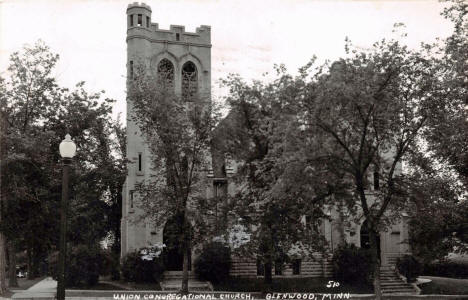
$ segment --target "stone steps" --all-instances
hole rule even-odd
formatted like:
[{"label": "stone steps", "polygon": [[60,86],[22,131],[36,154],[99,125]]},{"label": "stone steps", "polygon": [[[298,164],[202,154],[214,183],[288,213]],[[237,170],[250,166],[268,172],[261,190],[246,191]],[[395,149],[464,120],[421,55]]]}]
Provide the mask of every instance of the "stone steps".
[{"label": "stone steps", "polygon": [[[165,271],[163,275],[164,275],[163,280],[161,283],[161,287],[163,291],[179,291],[181,288],[183,273],[182,271]],[[195,273],[189,270],[189,279],[188,283],[189,291],[213,291],[212,285],[208,282],[200,281],[196,279]]]},{"label": "stone steps", "polygon": [[[181,271],[165,271],[163,275],[165,280],[182,280],[183,276],[183,272]],[[196,279],[196,278],[195,274],[191,271],[189,271],[189,279]]]},{"label": "stone steps", "polygon": [[[189,291],[211,291],[213,290],[211,284],[207,282],[204,282],[190,279],[188,283]],[[161,287],[163,291],[178,291],[181,289],[181,285],[182,281],[180,280],[163,280],[163,282],[161,282]]]},{"label": "stone steps", "polygon": [[381,289],[383,294],[415,294],[417,293],[413,286],[405,282],[398,276],[394,270],[387,266],[383,266],[380,271]]}]

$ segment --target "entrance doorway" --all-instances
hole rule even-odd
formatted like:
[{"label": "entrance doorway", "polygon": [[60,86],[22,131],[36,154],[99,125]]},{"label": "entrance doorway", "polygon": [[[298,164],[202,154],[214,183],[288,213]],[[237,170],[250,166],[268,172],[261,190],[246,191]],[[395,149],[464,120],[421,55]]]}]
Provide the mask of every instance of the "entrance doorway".
[{"label": "entrance doorway", "polygon": [[[163,232],[163,242],[166,246],[164,252],[164,261],[167,271],[182,271],[183,269],[183,230],[182,226],[183,222],[183,215],[178,215],[169,219],[166,223]],[[191,271],[191,251],[189,251],[189,265],[188,267]]]},{"label": "entrance doorway", "polygon": [[[360,240],[361,248],[367,249],[371,249],[370,242],[370,238],[367,219],[362,224],[360,230]],[[377,245],[378,257],[381,258],[380,236],[379,233],[376,234],[377,238]]]}]

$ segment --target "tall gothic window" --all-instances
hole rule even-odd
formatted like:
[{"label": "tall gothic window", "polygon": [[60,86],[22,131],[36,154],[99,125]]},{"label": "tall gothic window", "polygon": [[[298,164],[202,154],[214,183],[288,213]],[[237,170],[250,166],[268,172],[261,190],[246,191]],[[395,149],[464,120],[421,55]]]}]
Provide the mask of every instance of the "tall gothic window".
[{"label": "tall gothic window", "polygon": [[182,68],[182,96],[184,100],[189,101],[193,101],[196,94],[198,90],[197,71],[196,67],[194,63],[189,61],[184,64]]},{"label": "tall gothic window", "polygon": [[165,87],[173,87],[174,81],[174,67],[172,63],[167,59],[162,59],[158,65],[157,74],[158,83],[164,86]]}]

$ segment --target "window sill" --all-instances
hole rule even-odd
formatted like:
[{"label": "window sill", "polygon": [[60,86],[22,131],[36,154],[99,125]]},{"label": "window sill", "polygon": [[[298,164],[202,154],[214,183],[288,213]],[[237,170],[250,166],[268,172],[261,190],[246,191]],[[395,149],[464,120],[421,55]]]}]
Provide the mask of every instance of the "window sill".
[{"label": "window sill", "polygon": [[144,172],[142,171],[136,171],[136,176],[144,176]]}]

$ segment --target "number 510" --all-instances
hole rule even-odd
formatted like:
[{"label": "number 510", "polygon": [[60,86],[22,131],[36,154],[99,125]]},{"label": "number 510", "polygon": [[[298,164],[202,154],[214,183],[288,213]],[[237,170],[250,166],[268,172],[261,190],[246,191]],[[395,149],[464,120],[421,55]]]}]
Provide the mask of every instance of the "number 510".
[{"label": "number 510", "polygon": [[328,281],[328,284],[326,286],[327,288],[338,287],[340,286],[340,283],[338,282],[332,281]]}]

